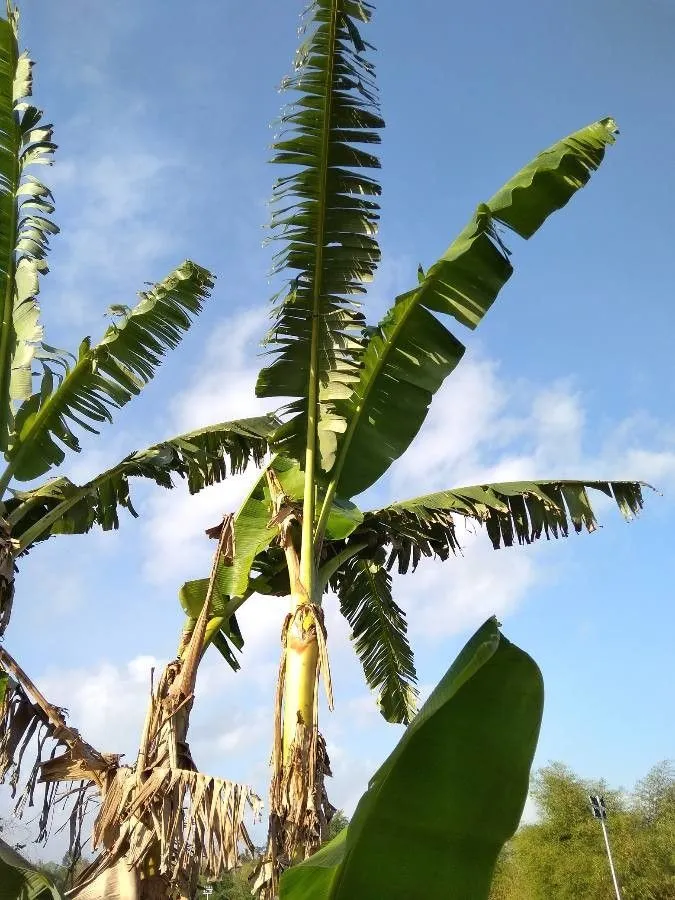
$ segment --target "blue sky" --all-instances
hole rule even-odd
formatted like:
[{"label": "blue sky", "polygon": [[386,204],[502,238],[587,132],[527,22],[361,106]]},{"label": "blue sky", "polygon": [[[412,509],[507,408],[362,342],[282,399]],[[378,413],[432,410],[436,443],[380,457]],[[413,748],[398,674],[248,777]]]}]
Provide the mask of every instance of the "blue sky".
[{"label": "blue sky", "polygon": [[[644,479],[658,486],[640,520],[626,526],[614,509],[598,504],[603,528],[594,535],[494,553],[486,537],[467,536],[466,556],[397,581],[397,596],[408,612],[421,685],[433,686],[476,625],[496,611],[507,635],[537,658],[545,677],[547,702],[537,764],[560,758],[582,774],[629,787],[655,762],[673,754],[672,659],[675,503],[675,382],[672,363],[671,197],[675,196],[672,38],[675,10],[666,0],[494,4],[484,1],[450,7],[438,0],[382,4],[367,35],[375,46],[384,117],[382,244],[384,260],[367,307],[373,319],[442,252],[476,207],[540,149],[592,120],[612,114],[622,135],[593,181],[528,244],[509,236],[517,272],[476,334],[460,334],[470,352],[436,400],[424,432],[369,500],[373,503],[492,477],[623,477]],[[185,341],[140,400],[120,413],[114,426],[69,464],[76,480],[166,435],[264,408],[252,398],[258,340],[264,332],[270,253],[260,247],[274,173],[265,160],[281,98],[276,89],[294,53],[300,3],[127,0],[63,0],[58,5],[25,0],[22,39],[37,60],[35,97],[57,129],[58,163],[50,173],[62,235],[56,238],[41,302],[50,343],[75,348],[82,335],[101,333],[108,304],[131,302],[144,281],[157,280],[187,256],[218,274],[215,296]],[[207,573],[210,547],[202,535],[246,490],[246,477],[190,499],[185,491],[137,490],[139,521],[124,519],[120,533],[54,540],[23,562],[7,646],[88,738],[104,750],[134,753],[141,728],[151,663],[173,656],[181,617],[175,594],[183,580]],[[266,787],[271,705],[284,601],[255,599],[241,613],[246,642],[242,671],[234,676],[214,653],[205,659],[193,721],[193,750],[203,770]],[[333,801],[351,811],[369,776],[399,736],[375,711],[332,600],[327,601],[337,710],[322,719],[334,767]]]}]

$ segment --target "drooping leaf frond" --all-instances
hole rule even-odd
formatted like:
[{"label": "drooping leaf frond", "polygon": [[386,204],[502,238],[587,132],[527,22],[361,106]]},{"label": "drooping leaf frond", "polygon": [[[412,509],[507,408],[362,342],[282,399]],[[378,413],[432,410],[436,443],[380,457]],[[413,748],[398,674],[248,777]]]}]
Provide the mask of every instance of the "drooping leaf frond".
[{"label": "drooping leaf frond", "polygon": [[218,424],[185,434],[129,455],[115,466],[83,485],[76,485],[63,476],[31,491],[14,491],[14,498],[7,502],[10,523],[22,550],[52,534],[82,534],[97,524],[105,530],[116,529],[119,523],[118,515],[120,506],[136,516],[130,493],[130,479],[135,478],[149,479],[166,489],[172,487],[172,476],[186,477],[190,492],[195,493],[205,487],[223,481],[227,475],[244,471],[249,463],[260,464],[267,448],[267,437],[278,423],[272,415]]},{"label": "drooping leaf frond", "polygon": [[0,334],[0,449],[6,450],[12,422],[12,404],[28,399],[32,392],[32,363],[43,336],[38,302],[39,274],[48,271],[45,259],[49,244],[49,236],[59,231],[49,216],[54,212],[53,198],[49,189],[28,171],[33,165],[51,165],[55,145],[52,141],[52,126],[41,122],[42,112],[28,102],[32,92],[32,61],[26,53],[19,54],[17,37],[18,12],[9,6],[8,18],[0,21],[0,300],[2,306],[2,322]]},{"label": "drooping leaf frond", "polygon": [[211,273],[187,260],[165,279],[140,295],[141,301],[108,328],[100,342],[92,346],[88,337],[81,343],[77,360],[71,369],[66,365],[65,375],[55,388],[52,370],[46,367],[40,390],[23,403],[17,412],[11,446],[6,454],[12,475],[19,480],[29,480],[40,476],[65,459],[63,445],[76,452],[80,450],[78,438],[71,429],[71,422],[95,434],[99,423],[112,420],[112,410],[123,406],[151,380],[166,351],[176,347],[209,296],[213,283]]},{"label": "drooping leaf frond", "polygon": [[414,571],[422,557],[435,557],[445,560],[461,551],[462,537],[458,525],[462,520],[484,526],[495,549],[547,539],[566,537],[571,530],[593,532],[598,526],[588,491],[596,490],[613,499],[626,520],[636,516],[643,506],[642,483],[622,481],[548,481],[499,483],[464,487],[419,497],[365,513],[362,523],[344,540],[327,541],[324,550],[330,585],[338,594],[341,610],[352,626],[355,648],[362,661],[368,685],[379,690],[383,715],[391,721],[407,721],[403,714],[414,701],[415,673],[411,648],[407,642],[405,614],[392,600],[390,571],[395,564],[400,574]]},{"label": "drooping leaf frond", "polygon": [[[235,672],[241,667],[234,650],[241,651],[244,645],[244,640],[233,608],[236,604],[228,597],[223,597],[216,579],[210,598],[210,617],[206,626],[205,646],[212,643]],[[191,635],[207,596],[210,579],[206,578],[184,583],[179,592],[179,601],[187,617],[183,632],[184,636]]]},{"label": "drooping leaf frond", "polygon": [[281,119],[282,133],[274,145],[274,163],[292,166],[296,171],[278,180],[274,189],[272,226],[274,238],[285,244],[276,257],[275,272],[289,271],[291,280],[274,309],[275,320],[267,339],[274,347],[275,360],[259,374],[257,395],[295,398],[289,407],[290,419],[278,433],[278,447],[304,464],[308,409],[316,416],[314,440],[318,440],[322,469],[329,470],[333,463],[337,434],[346,428],[343,418],[336,414],[335,400],[349,396],[357,378],[363,318],[354,299],[372,277],[381,255],[376,241],[379,185],[362,170],[379,168],[378,158],[357,145],[379,143],[378,129],[382,128],[372,67],[364,55],[368,47],[360,35],[356,22],[369,21],[372,6],[363,0],[314,0],[307,11],[309,36],[297,53],[294,75],[285,81],[284,87],[301,95],[288,106]]},{"label": "drooping leaf frond", "polygon": [[365,514],[363,525],[355,534],[353,540],[369,533],[374,541],[391,549],[387,564],[389,569],[396,563],[401,574],[415,569],[422,556],[436,556],[444,560],[461,549],[461,541],[457,533],[457,519],[470,520],[484,526],[495,549],[520,544],[529,544],[544,537],[548,539],[566,537],[571,529],[578,533],[585,529],[590,533],[598,527],[588,492],[595,489],[613,499],[624,517],[628,519],[638,514],[643,504],[642,483],[622,481],[547,480],[535,482],[515,482],[470,486],[423,496],[402,502]]},{"label": "drooping leaf frond", "polygon": [[353,557],[345,563],[331,579],[331,585],[338,595],[341,611],[350,624],[355,650],[362,663],[366,680],[370,688],[378,692],[378,704],[385,719],[390,722],[409,724],[416,710],[418,693],[415,687],[416,676],[412,650],[407,638],[407,627],[405,613],[393,600],[391,588],[391,576],[384,566],[385,553],[380,549],[372,560]]},{"label": "drooping leaf frond", "polygon": [[346,496],[355,496],[374,483],[407,448],[418,432],[426,416],[433,396],[448,375],[456,368],[466,349],[435,316],[419,302],[418,296],[414,292],[400,298],[377,327],[371,330],[367,346],[362,358],[361,378],[354,388],[354,395],[339,405],[348,423],[347,432],[342,436],[345,455],[336,474],[338,491]]},{"label": "drooping leaf frond", "polygon": [[613,143],[616,126],[612,119],[603,119],[580,130],[545,150],[510,180],[485,204],[481,204],[470,222],[444,254],[421,278],[418,287],[400,296],[378,326],[370,330],[359,379],[349,397],[336,401],[337,412],[348,424],[346,433],[338,437],[338,460],[333,476],[337,492],[351,498],[376,482],[396,458],[405,451],[423,423],[433,395],[460,360],[465,348],[433,314],[451,315],[466,327],[476,328],[513,272],[509,253],[496,229],[500,223],[528,239],[552,213],[564,206],[600,165],[607,146]]}]

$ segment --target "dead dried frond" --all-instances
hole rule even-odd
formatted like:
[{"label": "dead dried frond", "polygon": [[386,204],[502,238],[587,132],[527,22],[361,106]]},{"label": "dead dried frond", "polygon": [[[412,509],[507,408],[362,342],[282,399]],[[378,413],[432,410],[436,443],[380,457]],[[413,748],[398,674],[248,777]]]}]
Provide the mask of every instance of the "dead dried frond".
[{"label": "dead dried frond", "polygon": [[204,651],[204,639],[220,564],[231,565],[236,551],[235,543],[234,514],[227,514],[218,528],[218,545],[214,556],[205,599],[199,616],[193,627],[184,630],[181,636],[178,656],[184,663],[181,673],[181,680],[172,689],[175,695],[186,697],[193,692],[198,665]]},{"label": "dead dried frond", "polygon": [[24,754],[32,741],[38,749],[25,788],[17,803],[17,814],[33,804],[33,796],[38,780],[46,785],[39,829],[41,838],[46,837],[56,804],[70,802],[70,815],[64,827],[69,827],[71,856],[80,858],[82,825],[94,793],[101,803],[94,826],[93,847],[99,851],[98,858],[77,876],[75,887],[68,894],[76,899],[118,897],[122,900],[149,900],[192,894],[199,876],[217,878],[237,864],[240,844],[254,850],[243,820],[248,810],[259,816],[261,801],[248,787],[197,772],[187,740],[198,665],[201,656],[218,564],[221,558],[230,559],[235,551],[232,518],[227,516],[219,529],[219,541],[205,603],[196,624],[181,649],[183,654],[166,666],[151,694],[136,766],[120,766],[120,757],[95,751],[66,721],[64,710],[50,704],[10,655],[0,646],[0,666],[9,675],[0,710],[0,778],[9,777],[14,796],[18,786]]},{"label": "dead dried frond", "polygon": [[[218,540],[220,544],[219,552],[223,554],[223,561],[225,565],[231,565],[234,559],[235,551],[234,514],[229,513],[224,516],[222,521],[215,526],[210,527],[205,530],[207,537]],[[225,531],[225,539],[222,538]]]},{"label": "dead dried frond", "polygon": [[127,866],[144,873],[151,867],[161,876],[184,890],[195,883],[199,875],[214,879],[238,864],[238,844],[242,842],[252,853],[253,847],[243,820],[248,811],[259,814],[261,801],[249,788],[226,780],[205,775],[193,770],[166,767],[152,767],[144,782],[139,786],[135,770],[127,767],[118,769],[107,791],[94,827],[93,846],[107,845],[102,854],[82,877],[81,886],[97,877],[101,872],[114,866],[123,857]]},{"label": "dead dried frond", "polygon": [[248,787],[197,772],[187,740],[196,676],[219,558],[234,550],[231,533],[232,521],[228,518],[221,529],[205,603],[189,638],[182,647],[182,655],[166,666],[151,694],[136,765],[109,772],[102,790],[103,800],[93,830],[93,847],[100,850],[99,856],[79,878],[73,897],[82,900],[90,895],[95,885],[107,886],[110,872],[123,873],[121,866],[138,874],[138,883],[125,876],[127,889],[139,891],[138,897],[169,897],[173,891],[191,896],[199,876],[215,878],[237,865],[239,845],[243,843],[250,852],[253,848],[243,820],[248,810],[259,816],[261,801]]},{"label": "dead dried frond", "polygon": [[134,869],[130,869],[124,860],[120,859],[116,864],[99,872],[97,876],[83,883],[81,879],[78,886],[71,891],[67,892],[66,896],[75,900],[118,900],[141,900],[141,889],[139,873]]},{"label": "dead dried frond", "polygon": [[55,808],[60,805],[65,812],[69,811],[70,858],[77,859],[80,853],[82,824],[85,814],[108,770],[116,766],[119,757],[102,754],[81,738],[78,731],[67,724],[63,710],[48,702],[26,674],[6,650],[0,646],[0,665],[9,678],[0,710],[0,782],[9,781],[11,796],[15,798],[21,781],[25,754],[29,751],[31,763],[23,788],[16,801],[13,813],[20,818],[27,808],[34,808],[37,785],[43,783],[42,806],[38,822],[37,842],[46,842],[49,836]]},{"label": "dead dried frond", "polygon": [[[243,843],[250,852],[253,848],[243,820],[247,811],[259,816],[261,802],[248,787],[197,772],[186,740],[193,695],[184,696],[180,691],[184,667],[190,663],[188,653],[185,660],[173,660],[164,670],[151,697],[136,765],[121,767],[110,773],[102,791],[103,799],[93,830],[93,846],[101,854],[79,878],[77,900],[88,896],[94,884],[98,884],[105,874],[121,864],[139,873],[142,881],[153,878],[166,887],[170,885],[187,894],[193,889],[199,876],[215,878],[237,865],[239,845]],[[148,885],[144,883],[141,895],[145,896]]]},{"label": "dead dried frond", "polygon": [[[50,703],[4,647],[0,647],[0,670],[6,672],[10,680],[0,711],[0,775],[3,779],[9,769],[14,768],[13,778],[19,779],[15,769],[20,768],[23,751],[41,725],[48,731],[47,737],[52,739],[57,745],[52,754],[52,760],[59,746],[65,747],[64,762],[79,767],[78,777],[101,785],[103,774],[118,757],[102,754],[81,738],[77,729],[68,725],[63,709]],[[21,748],[16,759],[14,754],[20,741]]]}]

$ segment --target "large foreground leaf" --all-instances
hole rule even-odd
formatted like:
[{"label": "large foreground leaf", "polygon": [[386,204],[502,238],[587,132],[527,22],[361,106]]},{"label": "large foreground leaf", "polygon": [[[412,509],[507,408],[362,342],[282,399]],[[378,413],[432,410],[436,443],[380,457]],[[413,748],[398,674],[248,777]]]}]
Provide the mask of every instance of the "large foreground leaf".
[{"label": "large foreground leaf", "polygon": [[0,900],[62,900],[61,895],[48,878],[43,874],[37,871],[14,850],[0,838]]},{"label": "large foreground leaf", "polygon": [[470,329],[478,325],[513,272],[508,252],[496,230],[500,222],[522,237],[529,239],[552,213],[564,206],[600,165],[607,146],[614,142],[615,124],[612,119],[603,119],[575,132],[543,152],[505,184],[488,202],[480,205],[469,223],[440,259],[421,277],[419,286],[400,296],[378,326],[370,330],[367,346],[361,360],[361,375],[350,396],[336,401],[336,411],[348,424],[347,432],[338,436],[338,461],[333,475],[338,493],[350,498],[372,485],[407,448],[424,421],[433,395],[460,360],[465,348],[433,314],[448,314]]},{"label": "large foreground leaf", "polygon": [[370,781],[348,828],[316,855],[285,873],[281,880],[280,900],[410,900],[417,897],[426,900],[484,900],[488,897],[494,865],[502,846],[518,826],[527,794],[530,769],[536,746],[543,707],[543,683],[535,661],[501,635],[495,620],[491,618],[470,640],[404,734],[396,748]]}]

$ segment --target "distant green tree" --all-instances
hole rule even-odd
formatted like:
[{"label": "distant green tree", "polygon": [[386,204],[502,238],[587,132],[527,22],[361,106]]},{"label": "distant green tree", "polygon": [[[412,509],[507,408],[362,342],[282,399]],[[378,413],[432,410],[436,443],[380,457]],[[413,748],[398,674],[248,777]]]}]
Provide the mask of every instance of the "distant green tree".
[{"label": "distant green tree", "polygon": [[64,892],[72,886],[74,877],[88,865],[90,861],[81,856],[74,864],[70,853],[66,853],[59,864],[55,861],[39,862],[35,864],[36,870],[42,872],[50,878],[59,891]]},{"label": "distant green tree", "polygon": [[236,869],[226,873],[222,879],[213,885],[213,892],[210,896],[210,900],[251,900],[251,891],[252,883],[249,879],[255,866],[255,859],[250,859],[242,862],[241,866]]},{"label": "distant green tree", "polygon": [[324,831],[323,840],[324,845],[338,835],[343,829],[349,825],[349,820],[342,810],[337,809]]},{"label": "distant green tree", "polygon": [[624,893],[626,900],[637,900],[642,897],[651,900],[673,900],[675,896],[675,769],[671,761],[665,761],[653,767],[644,779],[637,784],[632,800],[632,816],[634,824],[633,854],[627,858],[624,865],[626,886]]},{"label": "distant green tree", "polygon": [[598,824],[591,816],[588,803],[588,793],[604,794],[609,814],[608,827],[623,900],[675,900],[675,771],[670,763],[664,762],[653,768],[630,795],[611,789],[604,783],[584,780],[560,763],[555,763],[539,771],[533,780],[532,791],[540,816],[538,823],[523,826],[504,850],[496,868],[490,900],[605,900],[614,895],[602,834]]},{"label": "distant green tree", "polygon": [[652,824],[660,820],[675,809],[675,767],[672,761],[666,760],[654,766],[649,772],[646,777],[637,783],[634,794],[634,810],[642,816],[646,824]]}]

